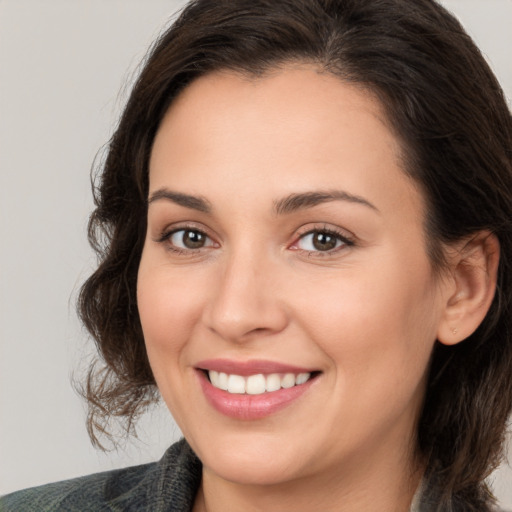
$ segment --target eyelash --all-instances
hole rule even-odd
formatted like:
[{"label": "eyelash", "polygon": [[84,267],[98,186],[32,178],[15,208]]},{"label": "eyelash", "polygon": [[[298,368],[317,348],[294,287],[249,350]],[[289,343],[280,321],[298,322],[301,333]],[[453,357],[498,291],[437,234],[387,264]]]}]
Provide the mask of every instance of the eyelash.
[{"label": "eyelash", "polygon": [[[296,240],[292,244],[290,248],[294,250],[301,250],[306,253],[308,257],[327,257],[332,256],[342,250],[355,245],[354,239],[343,232],[334,228],[323,225],[324,226],[316,226],[302,233],[300,233]],[[308,250],[293,247],[308,236],[314,234],[324,234],[336,238],[336,243],[341,242],[340,246],[334,248],[326,251],[314,250]]]},{"label": "eyelash", "polygon": [[[299,234],[289,248],[293,250],[301,251],[309,257],[328,257],[344,249],[355,245],[355,240],[342,232],[327,226],[317,226]],[[205,231],[195,226],[188,226],[184,225],[163,232],[156,240],[157,243],[167,244],[167,248],[174,253],[186,255],[196,254],[207,248],[217,245]],[[340,246],[334,248],[326,251],[301,249],[295,246],[302,240],[308,236],[315,234],[324,234],[336,238],[336,243],[341,242]],[[173,245],[170,241],[173,236],[180,232],[194,232],[202,235],[213,242],[211,246],[205,247],[204,246],[196,249],[190,248],[186,249]]]},{"label": "eyelash", "polygon": [[200,234],[212,241],[212,239],[204,230],[192,225],[184,225],[177,227],[170,230],[165,230],[155,241],[159,243],[166,244],[166,248],[171,251],[177,254],[181,254],[186,255],[196,254],[204,249],[203,247],[196,249],[186,249],[177,247],[170,242],[173,235],[180,232],[192,232]]}]

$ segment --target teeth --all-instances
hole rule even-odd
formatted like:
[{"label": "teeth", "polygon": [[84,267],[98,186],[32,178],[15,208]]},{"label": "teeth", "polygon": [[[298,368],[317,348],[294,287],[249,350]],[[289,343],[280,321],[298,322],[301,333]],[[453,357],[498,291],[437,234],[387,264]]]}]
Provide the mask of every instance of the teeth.
[{"label": "teeth", "polygon": [[209,377],[210,381],[214,387],[221,388],[220,385],[219,376],[219,372],[215,371],[209,371]]},{"label": "teeth", "polygon": [[228,388],[228,375],[225,373],[221,373],[223,372],[219,373],[219,385],[218,387],[223,390],[227,390]]},{"label": "teeth", "polygon": [[276,391],[280,389],[281,389],[281,379],[279,375],[280,374],[271,374],[267,376],[266,381],[266,391],[269,392]]},{"label": "teeth", "polygon": [[290,388],[294,386],[295,384],[295,375],[290,373],[287,373],[283,378],[281,382],[281,387],[286,388]]},{"label": "teeth", "polygon": [[308,373],[302,373],[298,375],[296,379],[296,384],[299,385],[303,384],[309,380],[310,376],[310,374]]},{"label": "teeth", "polygon": [[245,381],[244,377],[236,375],[229,375],[228,380],[228,385],[227,389],[228,393],[241,394],[245,393]]},{"label": "teeth", "polygon": [[245,389],[247,394],[255,395],[264,393],[266,389],[266,383],[264,375],[259,374],[257,375],[253,375],[248,377],[245,385]]},{"label": "teeth", "polygon": [[292,373],[282,374],[275,373],[266,375],[258,374],[245,377],[233,374],[228,374],[211,370],[208,373],[211,384],[215,387],[226,391],[233,394],[245,394],[257,395],[278,390],[282,388],[286,389],[294,386],[303,384],[309,380],[312,374],[308,373],[301,373],[296,375]]}]

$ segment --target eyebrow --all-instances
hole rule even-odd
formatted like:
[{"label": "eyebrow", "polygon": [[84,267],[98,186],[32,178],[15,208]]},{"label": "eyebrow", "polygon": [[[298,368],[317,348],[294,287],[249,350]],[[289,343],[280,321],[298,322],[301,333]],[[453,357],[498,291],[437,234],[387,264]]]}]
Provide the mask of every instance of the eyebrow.
[{"label": "eyebrow", "polygon": [[[363,205],[379,213],[378,208],[362,197],[340,190],[330,190],[326,191],[313,191],[301,193],[294,193],[273,202],[273,208],[276,215],[284,215],[292,213],[299,210],[310,208],[328,202],[340,200]],[[152,203],[159,200],[168,200],[180,206],[206,213],[212,213],[212,205],[207,199],[201,196],[196,196],[170,190],[166,188],[161,188],[151,194],[148,200],[148,206]]]},{"label": "eyebrow", "polygon": [[190,195],[169,190],[170,189],[162,188],[152,193],[148,200],[148,206],[153,202],[164,199],[186,208],[197,210],[201,212],[208,213],[212,211],[211,203],[203,197]]},{"label": "eyebrow", "polygon": [[323,203],[339,200],[363,205],[379,213],[378,208],[368,201],[360,196],[354,195],[342,190],[329,190],[327,191],[316,191],[301,193],[294,193],[284,198],[274,202],[274,209],[277,215],[282,215],[291,213],[296,211],[313,207]]}]

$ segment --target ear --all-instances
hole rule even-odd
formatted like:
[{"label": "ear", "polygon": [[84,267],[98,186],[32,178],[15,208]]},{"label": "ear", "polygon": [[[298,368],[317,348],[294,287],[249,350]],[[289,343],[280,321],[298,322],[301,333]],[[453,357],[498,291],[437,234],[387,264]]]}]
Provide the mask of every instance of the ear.
[{"label": "ear", "polygon": [[454,345],[469,337],[478,327],[485,317],[493,300],[496,288],[500,246],[497,237],[488,231],[481,231],[466,239],[450,249],[448,255],[450,270],[449,283],[444,312],[438,328],[437,337],[438,341],[446,345]]}]

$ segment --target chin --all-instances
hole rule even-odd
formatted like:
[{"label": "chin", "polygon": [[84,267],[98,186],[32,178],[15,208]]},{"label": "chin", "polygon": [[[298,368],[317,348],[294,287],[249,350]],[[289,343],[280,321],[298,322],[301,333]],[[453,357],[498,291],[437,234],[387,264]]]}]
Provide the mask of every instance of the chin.
[{"label": "chin", "polygon": [[213,472],[224,480],[242,485],[267,486],[280,484],[293,479],[295,475],[289,473],[289,464],[280,463],[279,461],[261,461],[247,460],[243,457],[235,457],[216,458],[210,466],[207,459],[204,464],[206,470]]},{"label": "chin", "polygon": [[259,439],[252,435],[246,436],[245,440],[240,439],[236,440],[228,439],[224,442],[217,440],[203,448],[200,446],[196,447],[191,443],[192,447],[203,463],[205,469],[214,473],[225,480],[246,485],[272,485],[282,483],[291,480],[298,475],[300,466],[297,459],[297,454],[301,452],[298,447],[294,447],[290,444],[283,450],[283,440],[272,439],[268,434]]}]

